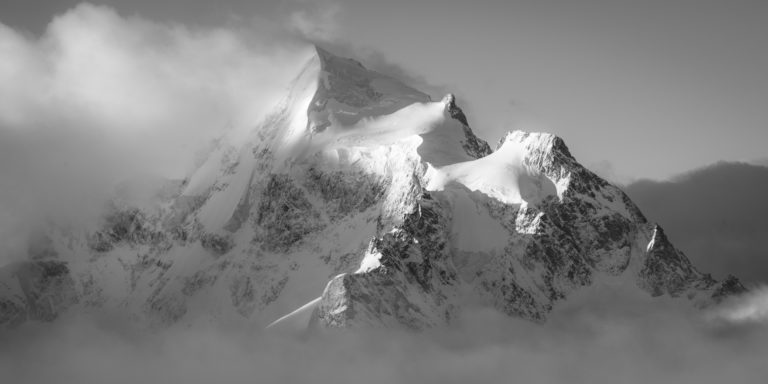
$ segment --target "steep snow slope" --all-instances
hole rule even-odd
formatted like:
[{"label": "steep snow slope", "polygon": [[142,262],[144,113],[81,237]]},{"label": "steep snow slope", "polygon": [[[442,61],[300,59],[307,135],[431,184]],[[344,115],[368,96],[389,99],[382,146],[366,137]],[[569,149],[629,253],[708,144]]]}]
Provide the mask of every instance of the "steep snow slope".
[{"label": "steep snow slope", "polygon": [[443,190],[448,183],[457,182],[472,190],[480,191],[489,196],[503,203],[516,205],[540,203],[549,196],[553,196],[557,193],[554,183],[537,169],[527,166],[524,162],[525,149],[521,142],[507,141],[493,153],[483,158],[468,161],[452,163],[431,172],[428,176],[429,182],[427,186],[427,190]]},{"label": "steep snow slope", "polygon": [[435,103],[426,95],[398,81],[369,70],[358,63],[317,48],[269,117],[247,132],[235,132],[219,141],[200,168],[169,195],[167,185],[153,209],[138,208],[117,200],[98,230],[52,227],[43,235],[50,241],[30,252],[30,261],[0,269],[0,324],[17,324],[28,319],[49,321],[63,311],[123,310],[136,321],[157,326],[203,322],[244,322],[277,329],[314,327],[383,326],[426,327],[449,323],[467,300],[484,303],[510,315],[542,322],[552,308],[579,288],[604,279],[618,280],[654,295],[671,295],[702,305],[744,288],[734,278],[720,283],[697,271],[668,241],[660,227],[648,222],[624,193],[579,165],[560,138],[544,133],[511,132],[501,140],[496,150],[474,135],[452,94]]}]

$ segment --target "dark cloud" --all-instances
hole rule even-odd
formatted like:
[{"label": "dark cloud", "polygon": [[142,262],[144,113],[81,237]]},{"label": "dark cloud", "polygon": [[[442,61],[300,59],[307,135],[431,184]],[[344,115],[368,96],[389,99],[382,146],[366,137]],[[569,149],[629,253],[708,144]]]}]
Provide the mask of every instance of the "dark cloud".
[{"label": "dark cloud", "polygon": [[672,242],[686,254],[701,271],[713,273],[717,278],[732,273],[747,282],[768,282],[768,168],[744,163],[729,163],[723,162],[679,176],[669,181],[662,182],[645,180],[632,183],[625,190],[650,220],[658,222],[666,231]]}]

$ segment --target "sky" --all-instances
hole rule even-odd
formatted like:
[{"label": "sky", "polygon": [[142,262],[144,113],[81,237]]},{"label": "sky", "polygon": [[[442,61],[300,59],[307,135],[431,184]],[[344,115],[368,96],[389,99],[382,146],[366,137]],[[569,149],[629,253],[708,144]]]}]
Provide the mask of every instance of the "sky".
[{"label": "sky", "polygon": [[[662,179],[720,161],[765,161],[768,136],[768,30],[768,3],[761,0],[649,0],[640,2],[620,0],[419,1],[402,0],[266,1],[226,0],[214,2],[198,0],[93,1],[111,6],[124,16],[139,15],[158,22],[205,27],[230,27],[257,30],[291,29],[308,39],[353,47],[362,60],[378,57],[433,86],[426,91],[456,93],[475,131],[493,144],[508,130],[516,129],[549,131],[562,136],[578,159],[602,175],[623,183],[645,178]],[[37,2],[13,0],[0,3],[0,23],[32,35],[42,35],[53,17],[70,9],[78,2],[64,0]]]}]

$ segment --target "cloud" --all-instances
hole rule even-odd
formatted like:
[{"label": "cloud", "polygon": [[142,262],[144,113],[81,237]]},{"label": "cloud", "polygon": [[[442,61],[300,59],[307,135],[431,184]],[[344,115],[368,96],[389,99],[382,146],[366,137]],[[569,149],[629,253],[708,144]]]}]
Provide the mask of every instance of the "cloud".
[{"label": "cloud", "polygon": [[504,382],[545,383],[639,383],[656,382],[705,384],[726,382],[762,383],[767,372],[764,362],[768,354],[768,329],[762,324],[737,330],[727,323],[713,324],[703,319],[701,312],[685,309],[673,300],[658,300],[624,291],[594,287],[582,292],[557,309],[548,323],[541,325],[513,319],[486,308],[473,308],[465,313],[450,327],[416,333],[399,330],[362,330],[330,331],[299,338],[274,336],[249,328],[197,326],[148,331],[94,317],[72,316],[51,324],[28,324],[12,332],[0,332],[0,369],[6,379],[16,383],[48,382],[85,384],[100,382],[123,383],[150,382],[184,383],[241,382],[290,383],[302,382],[325,383],[355,382],[376,383],[495,383]]},{"label": "cloud", "polygon": [[271,25],[218,28],[193,28],[178,24],[154,22],[137,16],[126,17],[107,7],[81,4],[53,19],[41,37],[28,36],[0,23],[0,209],[0,242],[6,251],[22,242],[18,226],[24,222],[54,215],[91,217],[97,213],[117,182],[136,174],[150,174],[174,178],[183,178],[192,167],[195,151],[231,127],[244,128],[254,126],[277,101],[285,88],[311,54],[311,46],[290,32]]},{"label": "cloud", "polygon": [[709,316],[710,320],[723,322],[729,324],[764,324],[768,323],[768,287],[763,285],[755,288],[742,296],[733,298],[714,310],[710,311]]},{"label": "cloud", "polygon": [[625,190],[650,220],[658,222],[665,230],[673,243],[684,252],[701,271],[713,273],[717,278],[731,273],[747,282],[768,282],[768,219],[768,199],[768,168],[744,163],[727,163],[723,162],[679,176],[669,181],[660,182],[647,180],[639,181],[628,185]]},{"label": "cloud", "polygon": [[[116,137],[120,140],[139,140],[149,147],[156,138],[163,151],[174,148],[232,124],[253,124],[273,102],[275,92],[282,89],[301,63],[295,44],[287,50],[245,41],[232,30],[220,29],[195,30],[176,24],[161,24],[135,17],[125,19],[109,8],[82,4],[53,20],[42,38],[31,40],[4,26],[0,35],[4,60],[0,80],[4,86],[0,92],[0,122],[4,130],[24,130],[54,134],[66,131],[70,134],[99,133]],[[273,67],[277,64],[288,65],[288,69],[278,71]]]}]

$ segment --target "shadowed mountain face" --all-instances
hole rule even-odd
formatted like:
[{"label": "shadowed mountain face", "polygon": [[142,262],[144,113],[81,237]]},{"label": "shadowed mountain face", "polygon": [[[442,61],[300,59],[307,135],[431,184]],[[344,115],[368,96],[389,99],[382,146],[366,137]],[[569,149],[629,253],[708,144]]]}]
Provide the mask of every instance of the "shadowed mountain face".
[{"label": "shadowed mountain face", "polygon": [[744,289],[735,277],[719,282],[697,270],[669,240],[660,226],[649,222],[626,194],[580,165],[560,138],[547,133],[509,132],[494,148],[475,136],[452,94],[438,101],[398,81],[366,69],[362,64],[318,49],[293,81],[271,115],[245,135],[234,133],[220,140],[203,164],[181,184],[161,186],[157,204],[141,208],[116,199],[96,232],[53,225],[34,239],[27,264],[3,267],[0,283],[0,321],[11,326],[27,320],[51,320],[64,311],[127,311],[132,320],[155,327],[206,322],[242,322],[279,328],[392,326],[418,329],[449,324],[467,304],[489,306],[504,314],[538,322],[545,321],[549,312],[582,288],[593,285],[640,290],[651,296],[670,296],[700,307]]},{"label": "shadowed mountain face", "polygon": [[768,167],[739,163],[719,163],[708,167],[685,174],[667,182],[639,181],[626,186],[627,192],[649,218],[663,223],[668,235],[680,249],[684,250],[695,265],[720,277],[729,273],[737,275],[745,281],[755,283],[768,281],[768,210]]}]

